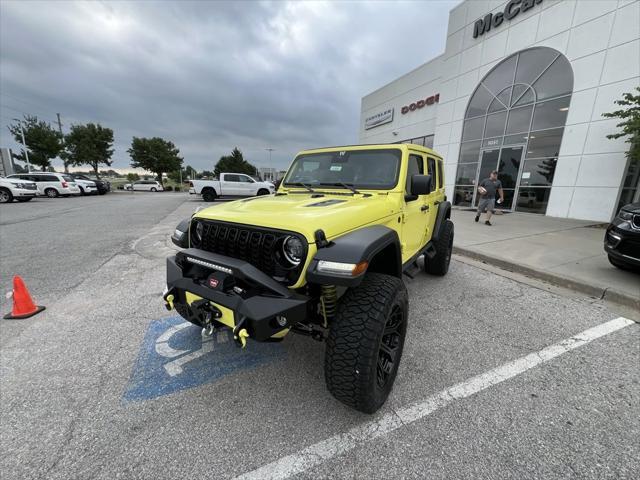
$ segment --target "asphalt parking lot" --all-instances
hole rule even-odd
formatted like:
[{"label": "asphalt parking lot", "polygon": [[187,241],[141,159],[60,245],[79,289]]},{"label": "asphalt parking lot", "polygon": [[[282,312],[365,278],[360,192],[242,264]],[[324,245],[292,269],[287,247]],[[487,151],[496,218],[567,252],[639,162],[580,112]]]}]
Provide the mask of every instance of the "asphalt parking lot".
[{"label": "asphalt parking lot", "polygon": [[1,355],[0,422],[0,470],[4,479],[55,478],[353,478],[637,478],[640,467],[640,326],[600,302],[497,273],[482,265],[457,257],[445,278],[422,275],[406,280],[410,297],[410,328],[396,384],[387,404],[374,417],[358,413],[335,401],[325,389],[323,373],[324,345],[305,337],[291,336],[280,344],[254,344],[239,351],[225,332],[203,340],[200,331],[164,309],[161,298],[165,277],[164,258],[174,250],[167,238],[176,224],[202,204],[181,194],[116,194],[101,197],[11,205],[1,210],[2,280],[8,290],[10,274],[21,273],[45,312],[27,321],[0,320]]}]

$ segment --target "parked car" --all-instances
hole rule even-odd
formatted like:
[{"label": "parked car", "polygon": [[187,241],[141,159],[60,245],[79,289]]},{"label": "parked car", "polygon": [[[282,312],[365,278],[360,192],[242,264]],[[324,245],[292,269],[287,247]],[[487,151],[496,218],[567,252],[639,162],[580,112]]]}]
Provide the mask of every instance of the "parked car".
[{"label": "parked car", "polygon": [[163,191],[164,189],[161,183],[157,181],[147,180],[142,180],[131,183],[133,184],[125,184],[125,190],[134,191],[150,191],[152,192]]},{"label": "parked car", "polygon": [[7,178],[15,178],[35,182],[38,190],[38,194],[46,196],[50,198],[55,198],[59,196],[80,195],[81,193],[80,189],[71,175],[52,172],[29,172],[31,173],[12,174]]},{"label": "parked car", "polygon": [[608,255],[609,260],[611,264],[621,269],[634,270],[640,271],[640,202],[624,205],[608,227],[604,239],[604,248]]},{"label": "parked car", "polygon": [[191,180],[189,183],[189,194],[200,194],[206,202],[213,201],[219,197],[243,197],[261,195],[267,195],[275,192],[275,186],[270,182],[257,181],[250,176],[245,174],[233,173],[220,173],[220,180]]},{"label": "parked car", "polygon": [[90,181],[94,182],[97,188],[97,192],[101,195],[105,194],[111,190],[111,185],[108,181],[96,178],[92,178],[82,174],[71,174],[78,183],[81,180]]},{"label": "parked car", "polygon": [[26,202],[37,196],[37,187],[34,182],[13,178],[0,178],[0,203],[11,203],[14,199],[19,202]]},{"label": "parked car", "polygon": [[95,182],[91,180],[80,179],[73,175],[72,174],[72,178],[73,178],[80,189],[80,194],[83,195],[97,194],[98,192],[97,186]]}]

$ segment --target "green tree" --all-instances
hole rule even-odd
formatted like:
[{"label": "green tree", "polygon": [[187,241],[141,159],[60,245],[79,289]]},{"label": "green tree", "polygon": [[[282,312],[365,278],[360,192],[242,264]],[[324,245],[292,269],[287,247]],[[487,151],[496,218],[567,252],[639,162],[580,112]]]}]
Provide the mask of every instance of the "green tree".
[{"label": "green tree", "polygon": [[99,124],[89,123],[85,125],[72,125],[70,129],[70,133],[65,136],[66,159],[69,164],[77,166],[83,165],[87,165],[91,166],[97,178],[99,178],[99,165],[112,166],[111,157],[113,153],[113,133],[112,129],[103,127]]},{"label": "green tree", "polygon": [[140,178],[138,174],[136,173],[128,173],[126,177],[129,182],[134,182],[139,180]]},{"label": "green tree", "polygon": [[630,163],[640,162],[640,87],[636,87],[637,94],[631,93],[625,93],[621,100],[617,100],[613,103],[626,108],[603,114],[604,117],[611,118],[618,118],[623,120],[615,126],[621,129],[618,133],[607,135],[607,139],[616,139],[625,136],[629,137],[624,141],[631,144],[630,148],[626,154],[629,159]]},{"label": "green tree", "polygon": [[[39,121],[37,116],[25,115],[22,124],[30,164],[38,166],[44,171],[50,166],[52,159],[59,155],[63,148],[60,134],[52,128],[50,124],[44,121]],[[16,123],[8,126],[9,131],[13,135],[15,140],[22,145],[22,136],[20,123]],[[20,153],[13,156],[22,161],[26,161],[26,153],[23,146]]]},{"label": "green tree", "polygon": [[142,168],[148,171],[155,173],[158,181],[162,182],[162,173],[177,171],[181,168],[183,158],[179,156],[179,151],[172,142],[157,137],[149,138],[143,138],[133,137],[132,144],[128,151],[132,159],[131,166],[137,168]]},{"label": "green tree", "polygon": [[222,173],[243,173],[253,175],[257,172],[255,167],[250,163],[244,160],[242,152],[236,147],[232,150],[231,155],[229,155],[220,157],[214,168],[215,175],[218,176]]}]

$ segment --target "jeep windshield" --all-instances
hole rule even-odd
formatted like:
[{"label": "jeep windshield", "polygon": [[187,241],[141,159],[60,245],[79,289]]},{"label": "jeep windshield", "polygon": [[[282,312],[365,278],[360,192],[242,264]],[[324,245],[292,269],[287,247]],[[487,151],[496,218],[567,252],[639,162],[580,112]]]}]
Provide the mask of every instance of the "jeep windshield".
[{"label": "jeep windshield", "polygon": [[392,189],[397,184],[402,153],[400,149],[363,149],[359,150],[324,152],[309,154],[302,154],[295,159],[284,181],[284,186],[291,187],[303,186],[307,189],[325,187],[333,189],[338,188],[354,191],[356,189]]}]

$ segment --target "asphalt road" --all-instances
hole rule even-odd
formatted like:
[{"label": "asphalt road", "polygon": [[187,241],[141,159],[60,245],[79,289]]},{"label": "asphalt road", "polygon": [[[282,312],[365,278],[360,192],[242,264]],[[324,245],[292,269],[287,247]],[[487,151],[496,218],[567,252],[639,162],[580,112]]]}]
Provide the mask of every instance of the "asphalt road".
[{"label": "asphalt road", "polygon": [[[410,296],[410,328],[396,385],[387,404],[374,416],[360,414],[335,401],[325,390],[323,374],[324,345],[305,337],[292,336],[280,344],[250,344],[245,351],[238,350],[224,333],[204,341],[197,327],[186,326],[163,308],[160,297],[164,284],[164,258],[173,251],[167,235],[199,203],[171,197],[114,197],[99,225],[112,232],[99,251],[100,259],[92,260],[79,239],[63,255],[83,255],[87,267],[76,283],[66,279],[43,314],[20,323],[0,320],[1,355],[0,404],[0,469],[3,479],[222,478],[246,477],[342,478],[637,478],[640,467],[640,325],[619,319],[620,314],[599,302],[494,273],[482,265],[456,258],[447,277],[436,278],[421,274],[406,281]],[[21,231],[35,233],[55,224],[56,212],[44,212]],[[22,250],[25,258],[38,265],[38,249],[48,248],[48,234],[38,242],[29,239]],[[88,219],[96,213],[76,210],[63,216],[80,219],[75,228],[94,229],[99,221]],[[43,288],[35,275],[32,289]],[[43,280],[55,285],[55,276]]]}]

